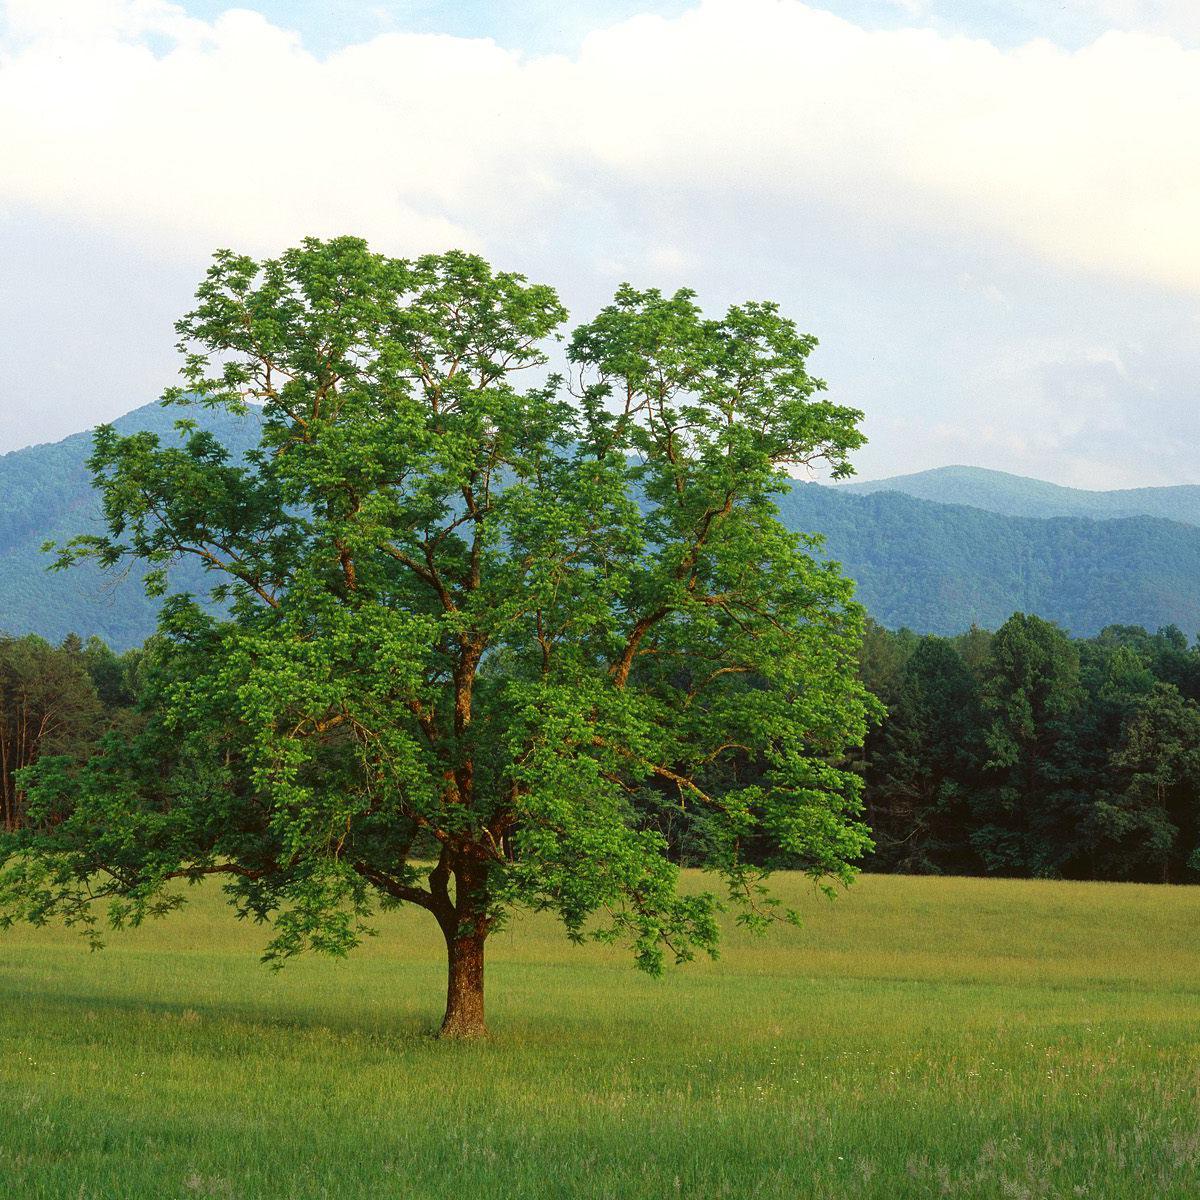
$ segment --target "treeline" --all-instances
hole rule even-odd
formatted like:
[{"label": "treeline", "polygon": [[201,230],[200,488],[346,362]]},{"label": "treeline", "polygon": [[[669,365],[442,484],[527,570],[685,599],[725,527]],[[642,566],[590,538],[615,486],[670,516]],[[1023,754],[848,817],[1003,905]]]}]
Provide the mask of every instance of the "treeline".
[{"label": "treeline", "polygon": [[73,633],[56,646],[33,634],[22,637],[0,636],[0,826],[8,832],[23,825],[25,814],[24,796],[15,773],[46,755],[64,755],[79,762],[87,757],[107,731],[135,725],[140,668],[146,653],[138,649],[119,656],[95,636],[85,643]]},{"label": "treeline", "polygon": [[861,764],[867,817],[877,846],[865,869],[878,871],[1180,882],[1200,880],[1200,650],[1173,626],[1151,635],[1139,627],[1111,626],[1092,639],[1072,639],[1056,626],[1035,616],[1015,614],[994,634],[979,629],[948,639],[869,627],[861,665],[863,681],[887,706],[887,717],[868,737]]},{"label": "treeline", "polygon": [[[950,639],[869,625],[861,659],[861,678],[887,709],[868,737],[857,765],[863,777],[865,812],[876,846],[863,865],[869,871],[1173,882],[1200,881],[1200,648],[1172,626],[1151,634],[1137,626],[1111,626],[1094,638],[1075,639],[1039,617],[1016,613],[995,633],[976,628]],[[14,773],[46,754],[83,762],[108,731],[133,731],[145,718],[147,649],[117,655],[97,637],[83,642],[73,634],[57,646],[34,636],[0,638],[0,792],[3,828],[11,830],[24,821],[24,801]],[[649,824],[661,831],[682,861],[701,856],[687,810],[669,788],[636,798]],[[771,857],[769,846],[746,846],[754,858]]]}]

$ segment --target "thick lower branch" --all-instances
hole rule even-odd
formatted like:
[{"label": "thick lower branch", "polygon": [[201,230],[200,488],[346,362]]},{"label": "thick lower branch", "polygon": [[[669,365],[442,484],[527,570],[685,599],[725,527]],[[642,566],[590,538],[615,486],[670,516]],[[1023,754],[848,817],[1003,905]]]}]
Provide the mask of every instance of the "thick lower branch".
[{"label": "thick lower branch", "polygon": [[365,863],[357,862],[352,864],[355,871],[379,890],[394,898],[422,907],[439,916],[439,906],[434,895],[414,886],[402,883]]}]

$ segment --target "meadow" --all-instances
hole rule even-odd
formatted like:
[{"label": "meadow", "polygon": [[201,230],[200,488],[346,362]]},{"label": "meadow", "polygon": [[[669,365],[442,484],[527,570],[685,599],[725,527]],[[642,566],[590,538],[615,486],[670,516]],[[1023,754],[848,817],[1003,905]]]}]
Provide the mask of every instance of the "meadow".
[{"label": "meadow", "polygon": [[189,908],[167,921],[111,937],[108,949],[94,954],[62,929],[16,930],[0,937],[0,1194],[7,1200],[150,1200],[159,1197],[312,1200],[316,1198],[767,1197],[809,1198],[992,1197],[1195,1198],[1200,1181],[1200,888],[869,876],[830,904],[797,878],[780,885],[806,912],[804,929],[778,928],[759,940],[731,928],[721,957],[646,979],[615,949],[570,946],[550,921],[528,916],[489,942],[489,1044],[456,1046],[432,1040],[444,996],[441,937],[423,912],[383,916],[379,936],[345,962],[305,959],[274,975],[256,961],[266,935],[231,918],[215,885],[192,890]]}]

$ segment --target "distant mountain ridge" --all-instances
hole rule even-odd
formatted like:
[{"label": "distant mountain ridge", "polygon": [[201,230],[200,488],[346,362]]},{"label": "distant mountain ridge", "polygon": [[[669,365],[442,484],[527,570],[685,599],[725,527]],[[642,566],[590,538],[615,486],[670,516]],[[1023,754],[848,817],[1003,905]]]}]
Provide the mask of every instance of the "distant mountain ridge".
[{"label": "distant mountain ridge", "polygon": [[[57,642],[70,632],[101,637],[115,648],[125,649],[142,642],[156,628],[157,604],[146,597],[140,582],[144,573],[133,569],[127,576],[106,575],[89,562],[58,573],[47,571],[53,557],[40,549],[44,541],[64,542],[75,535],[102,531],[101,507],[85,464],[92,451],[91,431],[74,434],[61,441],[32,446],[0,455],[0,631],[18,634],[33,632]],[[208,409],[151,403],[111,422],[120,433],[153,432],[167,445],[178,439],[173,423],[187,416],[209,429],[237,456],[258,442],[259,420]],[[179,568],[171,573],[176,586],[198,590],[204,585],[199,570]]]},{"label": "distant mountain ridge", "polygon": [[837,490],[859,495],[891,491],[934,502],[970,506],[1005,515],[1025,517],[1086,517],[1097,519],[1149,516],[1200,526],[1200,484],[1100,491],[1071,488],[1005,472],[969,466],[950,466],[877,480],[836,485]]},{"label": "distant mountain ridge", "polygon": [[891,491],[855,495],[845,488],[799,483],[779,501],[782,518],[790,528],[818,531],[826,538],[826,551],[858,584],[858,597],[877,622],[892,628],[905,626],[918,632],[951,635],[976,624],[993,630],[1017,610],[1039,615],[1080,636],[1089,636],[1112,624],[1141,625],[1152,631],[1173,623],[1190,636],[1200,632],[1200,527],[1145,515],[1104,520],[1076,517],[1013,517],[970,506],[942,504]]},{"label": "distant mountain ridge", "polygon": [[[1020,609],[1055,621],[1076,635],[1089,635],[1110,624],[1177,625],[1190,636],[1200,630],[1200,487],[1156,488],[1116,492],[1084,492],[977,468],[947,468],[894,479],[832,486],[798,483],[778,500],[782,518],[791,529],[825,535],[825,553],[858,582],[859,597],[875,619],[888,626],[949,635],[975,624],[994,628]],[[91,434],[79,433],[60,442],[31,447],[0,456],[0,631],[35,632],[57,642],[69,632],[98,635],[120,650],[139,643],[154,630],[158,604],[145,596],[136,571],[123,578],[105,577],[90,564],[51,574],[41,543],[101,529],[100,508],[85,466],[91,451]],[[258,440],[259,420],[211,410],[168,408],[151,403],[113,422],[123,434],[149,430],[167,442],[175,439],[174,421],[188,415],[213,432],[237,458]],[[175,586],[200,592],[208,581],[196,567],[176,571]]]}]

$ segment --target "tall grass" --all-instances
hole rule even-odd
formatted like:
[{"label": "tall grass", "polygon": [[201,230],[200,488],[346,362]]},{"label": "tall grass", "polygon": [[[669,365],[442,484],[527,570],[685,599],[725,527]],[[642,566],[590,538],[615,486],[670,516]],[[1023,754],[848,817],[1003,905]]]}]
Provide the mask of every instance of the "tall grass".
[{"label": "tall grass", "polygon": [[263,932],[229,917],[214,886],[197,889],[183,916],[112,939],[109,950],[93,955],[62,930],[17,931],[0,939],[0,1197],[54,1200],[178,1197],[294,1198],[559,1197],[1078,1197],[1167,1200],[1200,1194],[1200,888],[868,877],[831,905],[795,879],[781,885],[808,913],[804,930],[778,929],[759,941],[730,930],[722,959],[646,980],[615,950],[570,947],[549,921],[525,918],[489,945],[489,1045],[456,1046],[432,1041],[444,988],[440,934],[422,912],[384,916],[380,936],[346,963],[304,959],[274,976],[256,962]]}]

